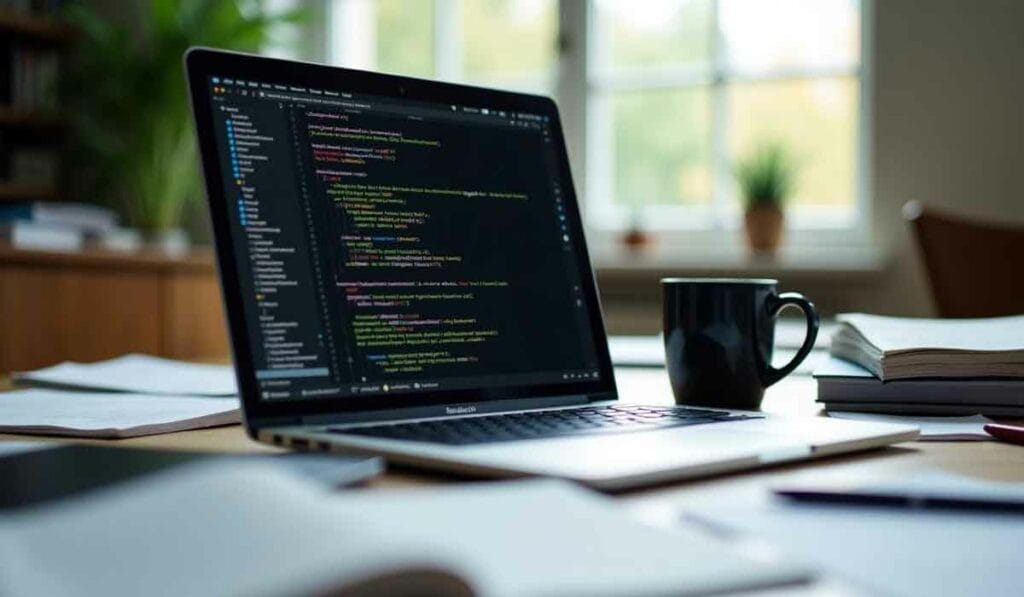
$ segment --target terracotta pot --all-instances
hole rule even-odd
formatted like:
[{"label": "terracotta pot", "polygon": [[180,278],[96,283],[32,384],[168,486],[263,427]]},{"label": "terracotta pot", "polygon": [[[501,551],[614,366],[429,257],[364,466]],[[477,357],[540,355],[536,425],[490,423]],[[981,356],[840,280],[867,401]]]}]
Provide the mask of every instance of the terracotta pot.
[{"label": "terracotta pot", "polygon": [[777,205],[757,205],[748,209],[745,214],[745,228],[748,244],[751,250],[758,253],[774,254],[780,245],[783,236],[784,226],[784,213]]},{"label": "terracotta pot", "polygon": [[654,236],[651,234],[639,228],[631,228],[625,232],[621,238],[622,245],[630,252],[642,252],[650,248],[654,243]]}]

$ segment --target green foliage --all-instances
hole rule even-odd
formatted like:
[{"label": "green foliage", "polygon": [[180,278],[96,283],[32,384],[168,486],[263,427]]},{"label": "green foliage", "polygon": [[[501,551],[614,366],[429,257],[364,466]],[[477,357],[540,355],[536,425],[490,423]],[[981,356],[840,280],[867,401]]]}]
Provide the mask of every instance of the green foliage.
[{"label": "green foliage", "polygon": [[735,165],[735,173],[743,194],[745,205],[748,209],[760,205],[772,205],[780,207],[787,198],[794,185],[796,167],[785,145],[777,141],[767,141],[762,143]]},{"label": "green foliage", "polygon": [[80,31],[80,38],[61,82],[62,104],[74,130],[73,147],[78,167],[89,172],[82,183],[89,199],[121,207],[131,225],[146,229],[163,230],[179,225],[185,205],[201,195],[200,181],[182,63],[183,53],[191,46],[206,46],[248,51],[258,50],[271,33],[272,27],[297,20],[297,13],[267,14],[258,2],[239,2],[228,0],[163,0],[119,5],[136,9],[111,20],[84,4],[67,3],[62,17]]}]

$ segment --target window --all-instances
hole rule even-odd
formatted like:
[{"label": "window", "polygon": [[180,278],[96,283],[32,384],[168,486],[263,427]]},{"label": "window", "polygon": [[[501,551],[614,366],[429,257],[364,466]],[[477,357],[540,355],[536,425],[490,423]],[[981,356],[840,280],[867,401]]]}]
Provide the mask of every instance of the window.
[{"label": "window", "polygon": [[[862,184],[862,6],[859,0],[561,0],[334,0],[331,20],[333,61],[350,66],[559,95],[571,150],[577,184],[582,190],[587,222],[593,233],[614,232],[637,222],[649,228],[680,232],[676,239],[716,239],[739,226],[741,205],[733,174],[735,161],[764,141],[784,142],[799,167],[788,220],[794,229],[813,231],[809,241],[861,238],[867,218]],[[557,48],[559,26],[565,37],[561,56]],[[570,113],[584,115],[573,127]]]},{"label": "window", "polygon": [[335,0],[332,21],[332,58],[334,62],[358,68],[366,68],[419,77],[427,77],[542,93],[552,93],[557,67],[556,37],[558,20],[556,0]]}]

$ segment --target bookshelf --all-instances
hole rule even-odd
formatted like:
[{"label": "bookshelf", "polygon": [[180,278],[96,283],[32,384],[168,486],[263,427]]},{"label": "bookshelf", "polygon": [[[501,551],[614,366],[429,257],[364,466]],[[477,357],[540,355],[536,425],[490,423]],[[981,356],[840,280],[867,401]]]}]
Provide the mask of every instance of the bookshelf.
[{"label": "bookshelf", "polygon": [[9,9],[0,9],[0,34],[37,44],[46,44],[54,46],[63,46],[69,44],[73,39],[74,35],[72,30],[45,14],[17,11]]},{"label": "bookshelf", "polygon": [[12,108],[3,105],[0,109],[0,130],[24,130],[36,133],[63,133],[67,123],[52,113],[33,110]]},{"label": "bookshelf", "polygon": [[62,197],[61,193],[57,190],[41,185],[10,183],[0,182],[0,203],[15,203],[27,201],[33,202],[38,201],[51,202],[60,201]]},{"label": "bookshelf", "polygon": [[58,21],[51,13],[54,2],[28,1],[19,3],[27,9],[0,8],[0,203],[60,201],[65,195],[66,169],[63,150],[67,127],[57,114],[56,85],[63,58],[75,37],[73,29]]}]

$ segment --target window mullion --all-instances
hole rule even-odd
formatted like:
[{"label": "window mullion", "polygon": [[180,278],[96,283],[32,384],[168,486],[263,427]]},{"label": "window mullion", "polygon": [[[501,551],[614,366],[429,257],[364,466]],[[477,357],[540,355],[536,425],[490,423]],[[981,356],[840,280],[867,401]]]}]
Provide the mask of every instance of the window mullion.
[{"label": "window mullion", "polygon": [[711,162],[713,171],[712,200],[711,210],[713,227],[720,230],[726,227],[726,217],[729,212],[729,192],[732,184],[728,142],[729,123],[728,118],[728,101],[726,85],[726,63],[724,39],[719,24],[719,0],[712,0],[711,20],[710,51],[712,74],[711,89]]},{"label": "window mullion", "polygon": [[453,81],[463,80],[464,76],[462,23],[461,14],[461,2],[457,0],[435,0],[434,9],[434,60],[435,76],[439,79]]},{"label": "window mullion", "polygon": [[591,118],[594,108],[591,102],[588,80],[593,48],[591,25],[590,3],[585,0],[560,0],[558,8],[559,21],[558,56],[558,70],[556,90],[576,190],[582,208],[585,212],[590,211],[594,203],[593,197],[587,193],[587,188],[594,189],[591,178],[588,174],[588,166],[592,166],[587,159],[590,145],[595,139],[589,134],[597,124]]},{"label": "window mullion", "polygon": [[330,7],[328,17],[330,21],[330,60],[334,63],[353,68],[372,70],[377,68],[376,44],[377,40],[376,4],[367,2],[339,2],[335,0]]}]

